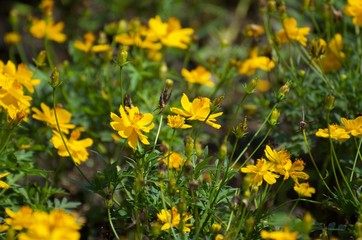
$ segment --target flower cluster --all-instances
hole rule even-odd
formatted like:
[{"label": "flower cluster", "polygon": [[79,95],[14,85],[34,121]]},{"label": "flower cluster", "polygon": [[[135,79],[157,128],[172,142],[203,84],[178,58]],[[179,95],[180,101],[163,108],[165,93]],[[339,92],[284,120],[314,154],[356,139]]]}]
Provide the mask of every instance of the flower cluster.
[{"label": "flower cluster", "polygon": [[68,213],[63,210],[54,209],[49,213],[38,210],[34,210],[27,206],[23,206],[16,213],[8,208],[4,209],[9,217],[4,219],[5,224],[0,225],[0,232],[9,231],[19,231],[18,238],[20,240],[30,240],[34,239],[43,240],[51,239],[56,240],[75,240],[80,239],[80,235],[79,231],[81,226],[75,215]]},{"label": "flower cluster", "polygon": [[181,218],[181,215],[176,207],[172,207],[172,209],[170,210],[162,209],[160,213],[157,214],[158,219],[163,223],[163,225],[160,230],[167,230],[173,227],[179,229],[182,220],[183,229],[181,230],[185,233],[186,233],[191,231],[190,227],[193,225],[190,223],[185,223],[193,217],[188,214],[189,213],[183,213]]},{"label": "flower cluster", "polygon": [[[41,107],[42,111],[35,107],[32,108],[33,113],[32,117],[49,125],[53,130],[53,136],[50,140],[58,151],[58,155],[64,157],[68,157],[70,152],[75,163],[78,164],[87,160],[89,154],[87,150],[88,147],[92,146],[93,140],[90,138],[79,140],[81,128],[75,129],[75,125],[70,123],[72,115],[70,112],[63,108],[59,107],[55,109],[50,109],[45,103],[41,103]],[[70,135],[70,139],[67,138],[66,134],[68,134],[70,129],[73,129]],[[56,117],[58,118],[59,130],[57,123]],[[57,112],[55,117],[55,110]],[[66,147],[64,144],[65,141]]]},{"label": "flower cluster", "polygon": [[290,178],[295,182],[295,189],[298,194],[304,196],[310,196],[316,190],[304,184],[299,183],[299,179],[307,180],[309,177],[308,173],[303,172],[305,164],[301,159],[296,159],[293,163],[290,157],[290,155],[287,151],[283,149],[279,151],[273,149],[267,145],[264,151],[266,159],[264,158],[259,159],[255,165],[249,165],[240,169],[244,173],[248,173],[250,176],[250,186],[262,186],[263,180],[271,185],[275,183],[277,178],[284,176],[283,180],[286,180]]},{"label": "flower cluster", "polygon": [[185,93],[184,93],[181,99],[181,105],[183,109],[173,107],[169,110],[174,113],[186,118],[188,120],[196,120],[204,122],[214,128],[218,129],[222,126],[221,125],[216,123],[216,117],[221,116],[224,112],[212,113],[211,108],[211,102],[209,98],[204,97],[200,97],[196,98],[191,102],[190,103],[189,99]]},{"label": "flower cluster", "polygon": [[5,65],[1,60],[0,63],[0,107],[6,111],[7,111],[9,117],[13,120],[19,120],[25,119],[25,117],[31,104],[32,97],[25,94],[24,90],[26,89],[29,93],[34,93],[34,87],[40,83],[40,79],[33,79],[33,72],[28,69],[26,65],[20,63],[17,67],[10,59]]},{"label": "flower cluster", "polygon": [[316,132],[316,136],[318,137],[329,138],[329,137],[338,141],[343,142],[349,139],[351,135],[358,138],[362,136],[362,116],[357,117],[357,118],[349,120],[345,118],[341,118],[341,121],[343,125],[339,125],[333,124],[329,125],[329,128],[324,129],[320,129]]}]

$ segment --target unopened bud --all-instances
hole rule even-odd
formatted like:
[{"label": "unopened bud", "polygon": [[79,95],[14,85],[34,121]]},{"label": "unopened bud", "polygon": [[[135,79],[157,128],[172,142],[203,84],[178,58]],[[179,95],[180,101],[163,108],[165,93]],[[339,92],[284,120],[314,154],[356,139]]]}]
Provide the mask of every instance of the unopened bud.
[{"label": "unopened bud", "polygon": [[222,227],[221,225],[217,223],[213,223],[211,227],[211,232],[213,233],[217,233],[221,231]]},{"label": "unopened bud", "polygon": [[119,52],[118,61],[119,61],[119,65],[122,67],[127,63],[128,53],[126,49],[122,48]]},{"label": "unopened bud", "polygon": [[277,97],[278,101],[279,101],[283,100],[286,96],[286,95],[289,91],[290,90],[288,81],[286,84],[285,84],[279,89]]},{"label": "unopened bud", "polygon": [[276,109],[274,109],[271,115],[269,120],[269,124],[273,126],[277,124],[278,119],[280,115],[280,112]]},{"label": "unopened bud", "polygon": [[169,89],[173,88],[174,82],[172,79],[166,79],[165,84],[166,88]]},{"label": "unopened bud", "polygon": [[273,0],[269,0],[267,6],[269,12],[271,13],[275,11],[276,7],[276,2]]},{"label": "unopened bud", "polygon": [[251,80],[244,88],[246,93],[248,94],[252,94],[257,86],[257,80],[259,79],[255,78]]},{"label": "unopened bud", "polygon": [[53,88],[54,89],[55,89],[61,85],[62,81],[60,79],[59,72],[56,67],[55,67],[53,71],[50,76],[50,83]]},{"label": "unopened bud", "polygon": [[325,108],[329,111],[331,111],[334,107],[334,103],[335,97],[332,95],[330,94],[326,97],[325,102]]},{"label": "unopened bud", "polygon": [[317,39],[313,39],[310,43],[309,48],[310,54],[313,60],[314,59],[319,59],[325,55],[327,48],[327,44],[324,39],[318,38]]},{"label": "unopened bud", "polygon": [[39,52],[35,60],[34,58],[33,60],[37,67],[43,66],[44,64],[44,63],[46,56],[46,52],[47,51],[43,50]]},{"label": "unopened bud", "polygon": [[218,96],[220,97],[216,97],[212,102],[212,104],[211,108],[213,112],[215,111],[219,108],[220,108],[221,105],[223,101],[224,97],[225,96]]},{"label": "unopened bud", "polygon": [[194,141],[192,137],[190,136],[186,136],[185,141],[185,154],[188,160],[190,158],[193,153],[194,149]]},{"label": "unopened bud", "polygon": [[245,117],[243,122],[238,124],[237,126],[233,128],[233,132],[236,138],[239,139],[243,137],[243,135],[244,137],[248,128],[247,125],[247,118]]}]

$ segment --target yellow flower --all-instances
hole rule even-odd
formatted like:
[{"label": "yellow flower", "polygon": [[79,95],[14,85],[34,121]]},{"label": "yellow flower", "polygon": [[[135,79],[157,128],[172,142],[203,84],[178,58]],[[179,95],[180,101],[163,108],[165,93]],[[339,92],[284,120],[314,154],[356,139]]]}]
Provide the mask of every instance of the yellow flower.
[{"label": "yellow flower", "polygon": [[325,54],[323,58],[321,58],[320,62],[322,70],[327,73],[330,72],[339,70],[342,66],[342,63],[345,58],[345,53],[341,50],[343,50],[343,43],[341,34],[335,34],[335,35],[328,44],[328,46]]},{"label": "yellow flower", "polygon": [[350,136],[346,130],[343,127],[333,124],[329,126],[330,130],[330,135],[328,128],[324,129],[318,129],[317,133],[316,131],[316,136],[319,137],[327,138],[331,137],[331,138],[341,142],[343,142],[349,139],[350,137]]},{"label": "yellow flower", "polygon": [[83,35],[84,41],[84,42],[77,40],[75,40],[73,44],[75,48],[84,52],[89,52],[92,46],[94,41],[95,41],[95,37],[93,33],[89,32]]},{"label": "yellow flower", "polygon": [[62,31],[64,27],[64,23],[63,22],[59,22],[55,24],[52,20],[46,21],[45,20],[33,19],[31,28],[30,29],[30,33],[36,38],[43,39],[41,38],[46,38],[54,41],[60,43],[64,42],[66,40],[66,36]]},{"label": "yellow flower", "polygon": [[148,23],[150,35],[160,40],[162,44],[170,47],[174,47],[182,49],[187,49],[188,45],[191,41],[191,36],[195,31],[191,28],[182,28],[179,20],[175,18],[169,18],[167,23],[162,22],[160,16],[156,16],[155,18],[151,18]]},{"label": "yellow flower", "polygon": [[[32,116],[33,118],[44,122],[49,125],[53,128],[58,130],[54,112],[54,109],[50,109],[46,104],[42,103],[41,104],[42,113],[39,109],[33,107],[32,110],[34,113]],[[57,107],[56,112],[57,110],[57,114],[60,130],[63,132],[67,134],[69,133],[69,129],[73,129],[76,125],[68,123],[71,121],[72,114],[65,109],[60,107]]]},{"label": "yellow flower", "polygon": [[94,34],[90,32],[86,33],[83,37],[84,38],[84,42],[77,40],[74,41],[74,47],[77,49],[87,53],[90,52],[98,53],[99,52],[106,52],[110,50],[110,46],[107,44],[92,45],[94,44],[95,38]]},{"label": "yellow flower", "polygon": [[302,179],[306,180],[310,177],[309,176],[307,173],[303,172],[305,164],[301,159],[296,159],[293,163],[289,170],[288,168],[289,176],[295,181],[293,182],[298,183],[298,179]]},{"label": "yellow flower", "polygon": [[262,185],[264,179],[267,183],[271,185],[275,183],[276,183],[276,179],[280,176],[274,173],[273,174],[274,168],[273,163],[269,162],[262,158],[263,159],[258,159],[256,165],[249,165],[240,169],[241,172],[250,174],[250,183],[249,181],[250,186],[258,186]]},{"label": "yellow flower", "polygon": [[29,91],[30,93],[34,93],[34,86],[36,86],[40,84],[40,79],[32,79],[32,78],[34,74],[33,72],[29,70],[25,64],[19,64],[16,68],[16,66],[13,62],[9,60],[6,65],[0,64],[0,72],[2,72],[6,77],[14,79],[17,83],[19,83]]},{"label": "yellow flower", "polygon": [[224,240],[224,236],[220,234],[218,234],[215,236],[215,240]]},{"label": "yellow flower", "polygon": [[353,20],[352,20],[355,25],[362,27],[362,2],[359,0],[348,0],[348,4],[345,6],[344,11],[346,15],[353,17]]},{"label": "yellow flower", "polygon": [[[77,165],[87,160],[89,155],[87,149],[87,147],[89,147],[93,144],[93,140],[91,138],[81,139],[83,140],[78,140],[80,136],[80,130],[76,129],[71,132],[71,135],[69,139],[63,134],[64,139],[68,149],[72,156],[74,161]],[[64,157],[70,156],[62,140],[61,136],[59,132],[53,130],[53,136],[50,141],[52,142],[54,146],[58,151],[58,155]]]},{"label": "yellow flower", "polygon": [[264,34],[265,31],[263,26],[256,24],[248,24],[245,29],[245,35],[249,37],[253,37],[256,38]]},{"label": "yellow flower", "polygon": [[5,43],[10,45],[14,45],[20,42],[21,41],[21,37],[18,33],[14,32],[9,32],[7,33],[6,33],[3,39]]},{"label": "yellow flower", "polygon": [[[157,214],[158,219],[163,223],[164,223],[162,227],[161,226],[161,230],[166,230],[171,228],[172,227],[179,228],[181,223],[181,216],[176,207],[172,207],[172,211],[168,211],[164,209],[162,209],[160,213]],[[190,223],[185,223],[193,217],[188,215],[188,213],[183,213],[182,217],[183,227],[182,232],[186,233],[191,231],[190,227],[193,225]]]},{"label": "yellow flower", "polygon": [[214,84],[211,79],[212,77],[211,72],[207,71],[204,67],[200,66],[197,67],[197,68],[191,71],[186,70],[188,69],[183,68],[181,72],[182,76],[186,79],[187,82],[192,83],[196,83],[207,86],[212,87],[214,86]]},{"label": "yellow flower", "polygon": [[349,120],[345,118],[341,118],[341,121],[344,126],[343,127],[348,134],[350,134],[355,137],[361,137],[362,135],[362,116],[360,116],[354,119],[350,120]]},{"label": "yellow flower", "polygon": [[63,239],[72,240],[76,240],[80,239],[80,235],[79,231],[81,227],[75,216],[62,210],[55,209],[48,213],[36,210],[33,213],[31,219],[32,221],[30,225],[26,227],[27,231],[19,234],[19,240],[31,240],[35,239],[40,240],[46,240],[50,239],[55,240],[65,240]]},{"label": "yellow flower", "polygon": [[316,191],[315,188],[309,186],[309,183],[295,183],[294,190],[301,196],[307,197],[311,197],[315,192]]},{"label": "yellow flower", "polygon": [[33,210],[28,206],[22,206],[17,213],[12,211],[8,208],[5,209],[5,211],[10,218],[5,218],[4,220],[5,224],[9,225],[10,226],[15,230],[21,230],[25,228],[31,224],[31,219],[33,212]]},{"label": "yellow flower", "polygon": [[[8,189],[10,186],[6,183],[5,182],[0,180],[0,188]],[[7,176],[8,174],[9,176],[9,172],[5,172],[5,173],[0,174],[0,179]]]},{"label": "yellow flower", "polygon": [[254,74],[257,69],[261,69],[265,71],[271,71],[275,66],[275,62],[268,57],[264,56],[258,56],[258,49],[256,48],[252,50],[251,50],[249,56],[250,54],[250,58],[246,60],[241,62],[238,71],[240,74],[249,76],[253,74]]},{"label": "yellow flower", "polygon": [[270,161],[277,165],[279,164],[283,164],[285,162],[290,161],[290,155],[287,151],[283,149],[279,151],[277,151],[273,149],[268,145],[267,145],[264,151],[266,158]]},{"label": "yellow flower", "polygon": [[172,128],[179,128],[184,129],[193,127],[191,125],[185,124],[185,118],[180,116],[181,115],[169,115],[167,116],[168,122],[168,126],[170,126]]},{"label": "yellow flower", "polygon": [[188,120],[198,120],[204,122],[209,125],[217,129],[218,129],[222,126],[220,124],[216,124],[216,117],[217,117],[223,114],[223,112],[213,113],[211,113],[210,103],[210,99],[205,97],[201,97],[194,99],[191,103],[185,93],[184,92],[181,101],[182,109],[174,107],[170,108],[171,112],[178,114],[184,117]]},{"label": "yellow flower", "polygon": [[6,65],[0,60],[0,106],[7,110],[11,109],[11,108],[15,109],[19,112],[24,110],[25,112],[30,106],[30,102],[32,99],[31,97],[24,94],[23,85],[24,84],[28,87],[27,82],[28,80],[30,85],[33,83],[31,79],[28,74],[29,72],[25,71],[25,65],[19,65],[18,71],[13,63],[9,60]]},{"label": "yellow flower", "polygon": [[7,227],[2,226],[5,230],[8,229],[19,231],[20,230],[24,230],[18,234],[18,240],[46,240],[50,239],[55,240],[76,240],[80,239],[80,235],[79,231],[81,227],[75,216],[62,210],[57,209],[53,210],[49,213],[38,210],[33,210],[27,206],[22,206],[18,212],[14,212],[7,208],[5,210],[9,218],[5,218],[4,222]]},{"label": "yellow flower", "polygon": [[261,232],[261,237],[264,239],[281,240],[297,240],[298,232],[290,232],[288,228],[286,228],[282,231],[278,231],[270,232],[263,230]]},{"label": "yellow flower", "polygon": [[293,18],[287,18],[283,20],[283,29],[278,32],[277,33],[277,39],[280,44],[284,44],[288,43],[292,40],[295,40],[304,46],[306,46],[306,44],[307,40],[306,35],[308,35],[310,31],[310,28],[306,27],[301,28],[297,28],[297,21]]},{"label": "yellow flower", "polygon": [[148,146],[149,142],[147,138],[142,132],[142,131],[147,133],[154,128],[153,117],[152,113],[146,113],[144,114],[140,113],[138,107],[131,108],[127,107],[124,109],[122,105],[119,106],[120,117],[115,114],[116,113],[111,112],[111,117],[113,121],[110,124],[114,130],[118,131],[118,133],[122,138],[126,138],[128,140],[128,144],[131,148],[135,149],[138,144],[138,139],[144,144]]},{"label": "yellow flower", "polygon": [[177,170],[179,170],[182,165],[184,164],[185,160],[179,153],[173,152],[167,152],[163,155],[165,156],[162,160],[170,169],[173,168]]}]

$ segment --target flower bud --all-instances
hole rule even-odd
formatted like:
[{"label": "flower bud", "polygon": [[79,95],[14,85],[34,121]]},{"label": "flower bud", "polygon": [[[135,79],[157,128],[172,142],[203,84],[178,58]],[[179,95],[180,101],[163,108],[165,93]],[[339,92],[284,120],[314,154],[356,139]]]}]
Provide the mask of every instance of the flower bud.
[{"label": "flower bud", "polygon": [[174,82],[172,79],[166,79],[165,84],[166,88],[169,89],[173,88]]},{"label": "flower bud", "polygon": [[221,225],[217,223],[213,223],[211,227],[211,232],[213,233],[217,233],[221,231],[222,227]]},{"label": "flower bud", "polygon": [[312,58],[313,59],[319,59],[325,55],[327,48],[327,44],[324,39],[318,38],[317,39],[313,39],[310,43],[309,47],[309,51]]},{"label": "flower bud", "polygon": [[273,126],[277,124],[278,119],[280,115],[280,112],[276,109],[274,109],[271,115],[269,120],[269,124]]},{"label": "flower bud", "polygon": [[275,11],[276,7],[276,1],[272,0],[269,0],[267,6],[269,13],[273,13]]},{"label": "flower bud", "polygon": [[212,102],[212,104],[211,108],[212,112],[216,111],[219,107],[220,108],[221,105],[224,98],[224,96],[218,96],[220,97],[216,97]]},{"label": "flower bud", "polygon": [[246,93],[248,94],[252,94],[257,86],[257,80],[259,79],[255,78],[251,80],[244,88]]},{"label": "flower bud", "polygon": [[233,128],[233,133],[234,133],[236,138],[239,139],[246,135],[246,132],[248,128],[247,125],[247,117],[244,117],[244,121],[243,122],[238,124],[237,126]]},{"label": "flower bud", "polygon": [[34,63],[35,63],[37,67],[43,66],[44,64],[44,63],[46,56],[46,52],[47,51],[43,50],[39,52],[36,58],[35,60],[34,58]]},{"label": "flower bud", "polygon": [[119,52],[118,57],[119,65],[122,67],[127,63],[128,53],[126,49],[122,48]]},{"label": "flower bud", "polygon": [[187,136],[185,139],[185,154],[188,160],[190,158],[193,153],[194,149],[194,141],[192,137],[191,136]]},{"label": "flower bud", "polygon": [[53,88],[54,89],[55,89],[61,85],[62,84],[62,80],[61,82],[59,75],[59,72],[56,67],[53,70],[53,71],[50,76],[50,83]]},{"label": "flower bud", "polygon": [[332,95],[330,94],[326,97],[325,102],[325,106],[326,110],[331,111],[334,107],[334,103],[335,97]]},{"label": "flower bud", "polygon": [[289,86],[289,82],[288,82],[285,84],[279,89],[277,97],[278,101],[279,101],[283,100],[286,96],[286,95],[289,91],[290,90]]}]

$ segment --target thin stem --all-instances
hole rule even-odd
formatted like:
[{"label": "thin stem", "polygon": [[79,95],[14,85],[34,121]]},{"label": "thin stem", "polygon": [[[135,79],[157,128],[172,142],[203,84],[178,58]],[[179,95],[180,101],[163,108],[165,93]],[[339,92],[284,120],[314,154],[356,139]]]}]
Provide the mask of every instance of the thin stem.
[{"label": "thin stem", "polygon": [[[243,156],[254,140],[259,134],[264,127],[265,125],[269,120],[272,113],[276,108],[278,104],[279,103],[276,103],[268,114],[266,118],[265,118],[263,122],[260,126],[256,133],[254,134],[252,138],[248,143],[243,150],[235,160],[234,162],[238,162],[242,156]],[[246,162],[242,163],[245,164],[245,163]]]},{"label": "thin stem", "polygon": [[107,207],[107,213],[109,222],[114,235],[115,235],[116,239],[119,239],[119,237],[114,227],[112,220],[110,209],[110,207]]},{"label": "thin stem", "polygon": [[163,120],[163,115],[161,115],[160,120],[160,121],[157,132],[154,143],[153,150],[155,149],[157,142],[157,141],[159,137],[160,132]]},{"label": "thin stem", "polygon": [[306,134],[305,130],[303,128],[303,134],[304,142],[308,152],[309,156],[314,167],[319,177],[328,191],[333,195],[335,195],[331,190],[328,185],[325,181],[316,163],[311,151],[308,140]]},{"label": "thin stem", "polygon": [[51,44],[49,40],[46,37],[45,39],[45,49],[47,57],[47,59],[49,64],[49,68],[52,70],[54,67],[54,65],[52,59],[52,54],[53,52],[51,48]]},{"label": "thin stem", "polygon": [[362,144],[362,138],[361,138],[358,145],[356,154],[353,165],[351,173],[350,180],[349,179],[350,183],[352,181],[356,166],[358,158],[359,155],[361,157],[360,149]]},{"label": "thin stem", "polygon": [[68,147],[62,132],[60,128],[60,126],[57,114],[56,108],[55,93],[56,89],[54,87],[53,92],[53,108],[56,122],[57,126],[57,129],[61,137],[63,143],[65,147],[68,154],[72,160],[75,164],[76,167],[82,176],[87,182],[90,185],[92,185],[88,178],[84,174],[76,163]]}]

